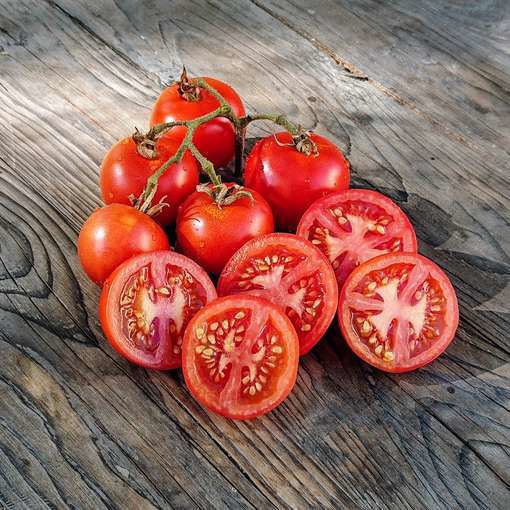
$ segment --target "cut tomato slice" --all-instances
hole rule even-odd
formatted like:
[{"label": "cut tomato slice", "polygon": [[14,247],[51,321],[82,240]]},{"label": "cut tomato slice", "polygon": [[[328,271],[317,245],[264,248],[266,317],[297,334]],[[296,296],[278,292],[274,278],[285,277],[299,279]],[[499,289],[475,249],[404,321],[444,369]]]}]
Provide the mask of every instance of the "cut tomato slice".
[{"label": "cut tomato slice", "polygon": [[295,384],[299,357],[299,344],[294,328],[280,308],[265,300],[245,294],[220,298],[205,307],[195,315],[185,332],[183,347],[183,371],[186,383],[193,396],[205,407],[226,417],[237,419],[248,419],[267,413],[284,400]]},{"label": "cut tomato slice", "polygon": [[162,370],[177,368],[181,366],[181,348],[185,329],[192,316],[207,303],[216,298],[216,291],[209,277],[201,267],[186,257],[171,251],[159,251],[133,257],[122,264],[115,270],[105,283],[100,297],[100,319],[103,330],[108,340],[117,351],[132,362],[145,367]]},{"label": "cut tomato slice", "polygon": [[300,355],[305,354],[318,342],[333,320],[337,306],[338,294],[334,271],[326,257],[309,242],[292,234],[276,233],[261,236],[245,243],[232,257],[223,270],[218,283],[218,292],[220,296],[234,294],[242,292],[264,298],[281,307],[290,319],[298,334],[300,345]]},{"label": "cut tomato slice", "polygon": [[442,353],[453,339],[458,325],[458,305],[455,292],[446,274],[434,263],[421,255],[409,253],[391,253],[369,260],[354,270],[347,279],[341,293],[338,310],[338,319],[344,337],[351,348],[359,357],[379,369],[390,372],[403,372],[413,370],[429,363]]},{"label": "cut tomato slice", "polygon": [[309,240],[325,254],[333,265],[340,290],[346,278],[355,267],[372,258],[391,252],[416,252],[417,244],[415,232],[405,213],[390,199],[378,192],[360,189],[350,189],[344,191],[333,193],[313,203],[303,216],[297,230],[297,234]]}]

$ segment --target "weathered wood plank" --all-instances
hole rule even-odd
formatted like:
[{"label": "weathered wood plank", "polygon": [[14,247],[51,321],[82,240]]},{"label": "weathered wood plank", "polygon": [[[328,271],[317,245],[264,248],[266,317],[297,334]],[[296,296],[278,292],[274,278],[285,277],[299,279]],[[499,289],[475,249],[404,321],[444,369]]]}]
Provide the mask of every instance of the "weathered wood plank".
[{"label": "weathered wood plank", "polygon": [[[367,81],[354,80],[310,40],[263,8],[248,2],[153,2],[143,10],[138,3],[100,2],[0,2],[0,106],[0,195],[0,339],[2,346],[0,417],[0,501],[12,506],[103,508],[129,507],[222,508],[504,508],[509,496],[508,457],[509,338],[506,296],[509,271],[508,160],[488,157],[493,150],[480,135],[475,148],[449,133]],[[147,373],[120,360],[102,339],[96,316],[97,289],[84,279],[73,248],[81,222],[98,203],[97,164],[113,141],[146,124],[147,114],[163,80],[175,75],[184,62],[194,74],[210,74],[231,82],[254,111],[284,110],[307,126],[314,126],[349,151],[356,185],[378,188],[398,201],[415,222],[423,251],[448,271],[458,289],[462,319],[458,337],[445,356],[426,369],[399,377],[382,374],[355,360],[334,328],[323,343],[302,361],[297,387],[279,410],[251,423],[232,423],[204,411],[189,397],[180,374]],[[296,24],[302,15],[284,4]],[[450,126],[465,137],[456,117]]]}]

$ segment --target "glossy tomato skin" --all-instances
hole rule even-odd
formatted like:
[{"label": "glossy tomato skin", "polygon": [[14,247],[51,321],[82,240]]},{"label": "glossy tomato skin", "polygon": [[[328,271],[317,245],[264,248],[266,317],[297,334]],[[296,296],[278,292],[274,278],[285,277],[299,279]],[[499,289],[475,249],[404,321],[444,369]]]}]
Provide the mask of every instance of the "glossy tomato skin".
[{"label": "glossy tomato skin", "polygon": [[180,367],[182,362],[181,349],[184,332],[191,317],[201,308],[217,297],[213,283],[203,269],[191,260],[180,254],[167,250],[138,255],[126,261],[117,268],[106,281],[102,289],[99,306],[99,316],[103,332],[114,349],[131,362],[144,367],[159,370],[168,370]]},{"label": "glossy tomato skin", "polygon": [[296,381],[299,356],[299,344],[294,328],[286,316],[278,307],[266,300],[251,295],[237,295],[219,298],[203,308],[194,316],[186,329],[183,344],[183,372],[186,384],[193,396],[200,404],[214,412],[231,419],[251,419],[269,412],[281,403],[291,391]]},{"label": "glossy tomato skin", "polygon": [[120,204],[112,204],[94,211],[82,227],[78,240],[78,254],[82,265],[89,278],[101,286],[108,276],[123,262],[134,255],[159,250],[169,250],[168,238],[162,228],[147,215],[129,206]]},{"label": "glossy tomato skin", "polygon": [[[204,89],[200,89],[200,98],[196,101],[189,101],[179,94],[178,84],[174,84],[169,87],[165,88],[154,105],[150,122],[152,126],[162,123],[183,120],[190,120],[209,113],[219,107],[219,103],[214,96]],[[232,123],[224,117],[217,117],[197,128],[193,137],[193,141],[201,154],[211,161],[215,167],[222,167],[226,165],[232,160],[235,150],[235,133]],[[203,78],[221,94],[229,104],[237,116],[245,116],[244,106],[240,97],[230,86],[218,80],[211,78]],[[180,142],[186,134],[186,127],[176,126],[171,130],[170,134]]]},{"label": "glossy tomato skin", "polygon": [[347,189],[349,185],[350,168],[349,163],[342,153],[332,142],[321,136],[312,133],[311,138],[317,144],[318,155],[307,155],[298,151],[295,147],[278,144],[290,144],[292,140],[289,133],[281,132],[263,139],[255,145],[246,161],[244,176],[245,185],[261,193],[268,201],[272,208],[278,228],[285,231],[295,231],[301,217],[308,207],[316,200],[332,192]]},{"label": "glossy tomato skin", "polygon": [[180,209],[177,220],[177,242],[180,251],[197,262],[209,272],[215,274],[219,274],[230,257],[247,241],[253,238],[274,231],[274,224],[271,208],[264,198],[257,192],[246,188],[253,195],[253,200],[248,197],[242,197],[231,204],[219,207],[206,192],[196,192],[189,196]]},{"label": "glossy tomato skin", "polygon": [[297,235],[308,239],[328,257],[335,271],[339,288],[341,289],[349,273],[358,265],[372,258],[390,252],[417,252],[417,241],[413,227],[404,212],[391,199],[376,191],[352,188],[347,190],[332,193],[314,202],[303,215],[297,229]]},{"label": "glossy tomato skin", "polygon": [[[174,155],[179,146],[179,142],[173,138],[165,135],[156,143],[156,157],[152,159],[146,159],[139,154],[135,143],[131,137],[123,139],[114,145],[106,155],[100,167],[100,182],[101,196],[105,204],[118,203],[131,205],[130,196],[139,197],[142,193],[149,177],[153,174],[169,159]],[[181,161],[170,166],[159,179],[157,191],[152,201],[152,205],[156,205],[165,197],[164,201],[167,205],[153,217],[155,221],[164,226],[174,223],[177,215],[178,207],[195,189],[199,181],[199,167],[194,157],[187,150]]]},{"label": "glossy tomato skin", "polygon": [[389,253],[369,260],[352,271],[346,280],[339,298],[338,321],[344,338],[355,354],[368,363],[381,370],[395,373],[412,371],[433,361],[445,350],[454,338],[459,319],[458,303],[454,288],[445,273],[432,261],[416,253]]},{"label": "glossy tomato skin", "polygon": [[244,244],[232,257],[225,266],[220,276],[217,287],[219,296],[237,294],[244,295],[249,294],[266,299],[279,306],[290,319],[298,334],[300,346],[300,355],[304,355],[320,340],[335,317],[338,298],[338,289],[334,272],[326,256],[310,242],[295,235],[286,233],[272,233],[252,239]]}]

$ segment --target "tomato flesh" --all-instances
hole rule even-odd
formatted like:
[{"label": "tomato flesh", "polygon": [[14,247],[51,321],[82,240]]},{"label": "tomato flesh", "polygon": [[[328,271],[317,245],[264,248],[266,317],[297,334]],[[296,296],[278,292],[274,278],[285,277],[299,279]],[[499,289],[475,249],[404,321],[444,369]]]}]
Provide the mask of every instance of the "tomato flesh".
[{"label": "tomato flesh", "polygon": [[195,313],[216,297],[214,286],[205,272],[191,260],[182,255],[167,251],[163,251],[135,257],[122,264],[110,277],[104,285],[100,301],[100,318],[103,329],[108,339],[114,348],[131,361],[145,367],[163,370],[181,367],[181,347],[186,326]]},{"label": "tomato flesh", "polygon": [[246,293],[267,299],[281,307],[289,318],[298,333],[301,355],[305,354],[318,342],[329,326],[335,315],[338,293],[334,272],[325,256],[309,242],[291,234],[276,233],[259,237],[248,242],[239,249],[226,265],[219,279],[218,292],[220,296],[239,293]]},{"label": "tomato flesh", "polygon": [[192,394],[202,405],[219,414],[236,419],[248,419],[267,413],[283,401],[294,386],[297,374],[299,347],[297,336],[290,322],[278,307],[267,301],[253,296],[244,295],[220,298],[205,307],[197,313],[186,329],[183,346],[183,371],[186,383]]},{"label": "tomato flesh", "polygon": [[392,201],[380,193],[368,190],[352,189],[329,195],[317,201],[305,212],[297,230],[297,234],[308,239],[323,252],[327,255],[334,268],[340,290],[349,273],[358,265],[377,256],[392,252],[415,252],[417,248],[416,237],[412,226],[403,211]]},{"label": "tomato flesh", "polygon": [[458,306],[454,289],[443,271],[431,261],[417,254],[396,253],[381,256],[370,260],[353,271],[346,281],[339,300],[338,319],[345,339],[356,354],[369,363],[385,371],[394,372],[409,371],[429,363],[443,352],[454,337],[458,322]]}]

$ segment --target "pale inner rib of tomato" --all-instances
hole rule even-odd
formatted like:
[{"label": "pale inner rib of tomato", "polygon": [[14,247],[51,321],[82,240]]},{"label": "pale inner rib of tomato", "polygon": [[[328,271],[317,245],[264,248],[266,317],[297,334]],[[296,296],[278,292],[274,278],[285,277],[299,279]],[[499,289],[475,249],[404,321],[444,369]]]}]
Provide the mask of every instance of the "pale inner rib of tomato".
[{"label": "pale inner rib of tomato", "polygon": [[319,218],[315,220],[309,231],[309,240],[326,254],[331,261],[339,282],[343,282],[349,273],[358,265],[374,257],[391,252],[402,251],[401,225],[397,222],[393,216],[385,212],[382,208],[367,202],[358,200],[343,202],[334,207],[328,208]]},{"label": "pale inner rib of tomato", "polygon": [[185,327],[194,314],[206,304],[206,294],[205,290],[194,278],[189,272],[175,265],[167,264],[160,267],[155,264],[147,264],[130,276],[125,283],[120,296],[120,309],[122,316],[122,331],[133,347],[150,352],[158,350],[164,351],[166,346],[171,346],[170,353],[176,356],[181,354],[182,337]]},{"label": "pale inner rib of tomato", "polygon": [[238,268],[240,278],[235,284],[238,291],[247,291],[251,294],[264,298],[284,308],[287,315],[293,324],[300,338],[312,331],[324,308],[324,296],[325,292],[321,283],[320,263],[304,256],[291,252],[282,246],[276,245],[267,247],[262,256],[251,257]]},{"label": "pale inner rib of tomato", "polygon": [[373,353],[384,361],[404,364],[428,350],[441,334],[444,329],[444,307],[445,299],[438,282],[432,279],[427,268],[419,264],[395,264],[379,271],[375,270],[365,276],[354,291],[346,293],[346,300],[352,314],[352,327],[359,339],[369,347]]},{"label": "pale inner rib of tomato", "polygon": [[271,388],[275,374],[281,364],[285,364],[287,352],[285,343],[269,318],[267,312],[262,309],[252,311],[246,308],[231,309],[196,326],[194,334],[199,342],[194,351],[199,358],[198,364],[202,379],[218,388],[220,404],[225,407],[234,402],[242,403],[246,401],[251,403],[262,400],[271,395]]}]

